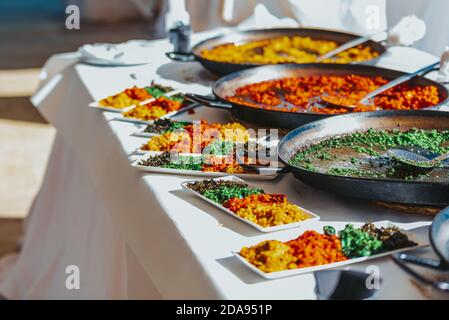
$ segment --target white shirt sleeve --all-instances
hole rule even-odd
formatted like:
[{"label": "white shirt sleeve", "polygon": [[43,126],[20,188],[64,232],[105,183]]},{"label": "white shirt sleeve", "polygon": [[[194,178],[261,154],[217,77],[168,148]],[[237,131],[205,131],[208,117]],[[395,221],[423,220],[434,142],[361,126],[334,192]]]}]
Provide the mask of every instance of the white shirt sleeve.
[{"label": "white shirt sleeve", "polygon": [[398,22],[403,16],[413,14],[425,22],[427,31],[425,37],[414,46],[420,49],[426,51],[439,57],[443,52],[446,45],[449,45],[449,1],[445,0],[388,0],[387,3],[388,25],[391,26]]},{"label": "white shirt sleeve", "polygon": [[386,29],[386,5],[385,0],[288,0],[296,17],[300,22],[302,26],[306,26],[340,30],[362,34],[368,34],[380,31]]}]

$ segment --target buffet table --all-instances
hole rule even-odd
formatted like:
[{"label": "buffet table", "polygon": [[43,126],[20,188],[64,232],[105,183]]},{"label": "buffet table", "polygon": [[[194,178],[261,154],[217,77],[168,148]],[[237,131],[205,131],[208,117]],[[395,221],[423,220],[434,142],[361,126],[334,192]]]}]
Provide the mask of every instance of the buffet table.
[{"label": "buffet table", "polygon": [[[151,64],[129,67],[101,67],[74,63],[71,54],[53,56],[45,66],[41,86],[32,99],[33,104],[57,129],[57,135],[43,185],[27,220],[25,237],[21,253],[17,260],[0,280],[0,293],[9,298],[65,298],[70,299],[91,298],[240,299],[316,299],[314,274],[309,274],[276,280],[264,280],[241,265],[231,253],[244,245],[253,244],[272,237],[257,231],[182,190],[180,184],[191,177],[156,174],[144,174],[129,165],[135,157],[132,152],[147,140],[132,135],[141,125],[114,120],[115,113],[88,108],[89,103],[131,86],[149,84],[151,80],[178,88],[185,92],[208,94],[215,77],[195,63],[172,63],[163,54],[171,48],[166,40],[153,41],[154,60]],[[385,220],[422,226],[429,225],[430,218],[387,210],[366,202],[341,198],[318,191],[299,182],[289,174],[270,181],[253,182],[269,192],[284,193],[294,202],[321,216],[321,220],[356,222]],[[349,267],[355,270],[364,270],[369,265],[377,265],[383,280],[380,298],[419,299],[429,297],[387,257]],[[378,65],[410,72],[425,64],[436,61],[435,57],[410,48],[391,48]],[[203,119],[222,122],[231,120],[225,111],[200,107],[192,114],[178,116],[183,119]],[[71,265],[79,267],[80,288],[71,290],[66,288],[66,268]],[[298,229],[279,231],[283,237],[292,238],[298,236]],[[425,235],[426,227],[420,231]]]}]

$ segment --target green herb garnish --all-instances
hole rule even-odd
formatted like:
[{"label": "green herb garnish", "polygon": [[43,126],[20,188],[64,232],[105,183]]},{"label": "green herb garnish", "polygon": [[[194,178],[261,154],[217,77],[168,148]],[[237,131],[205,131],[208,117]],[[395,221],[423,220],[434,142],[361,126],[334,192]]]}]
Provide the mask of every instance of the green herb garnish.
[{"label": "green herb garnish", "polygon": [[339,232],[339,236],[341,241],[343,253],[349,258],[355,258],[359,257],[368,256],[378,253],[382,248],[382,241],[378,240],[367,232],[360,229],[356,228],[351,224],[347,224],[345,229]]},{"label": "green herb garnish", "polygon": [[331,236],[336,234],[336,231],[334,227],[330,226],[325,226],[324,225],[323,230],[326,235],[330,235]]},{"label": "green herb garnish", "polygon": [[234,149],[234,144],[232,141],[216,140],[215,140],[208,145],[207,145],[203,152],[203,153],[207,154],[216,155],[229,155]]},{"label": "green herb garnish", "polygon": [[203,196],[217,203],[221,204],[232,198],[243,198],[252,195],[256,194],[260,194],[264,192],[263,190],[259,188],[237,187],[228,187],[224,186],[226,187],[221,187],[217,189],[208,190],[203,193]]}]

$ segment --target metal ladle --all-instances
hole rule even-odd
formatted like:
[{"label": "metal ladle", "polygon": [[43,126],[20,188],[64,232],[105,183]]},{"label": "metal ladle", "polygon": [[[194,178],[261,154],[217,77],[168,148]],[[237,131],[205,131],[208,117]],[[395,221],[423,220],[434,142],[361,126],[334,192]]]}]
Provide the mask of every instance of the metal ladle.
[{"label": "metal ladle", "polygon": [[428,151],[423,149],[424,151],[419,152],[415,152],[411,150],[399,149],[391,149],[387,151],[387,154],[400,163],[404,165],[418,169],[432,169],[441,165],[441,163],[449,158],[449,152],[443,154],[438,156],[430,159],[421,153],[429,153]]},{"label": "metal ladle", "polygon": [[[369,93],[359,100],[359,103],[367,105],[370,101],[372,99],[376,96],[392,88],[408,81],[417,76],[421,74],[426,74],[431,71],[434,71],[439,64],[439,62],[437,62],[422,68],[412,73],[405,74],[391,81],[384,85]],[[356,105],[342,105],[336,104],[326,100],[325,98],[321,97],[320,99],[320,103],[322,102],[324,107],[353,109],[356,108]]]},{"label": "metal ladle", "polygon": [[342,52],[367,42],[371,40],[375,37],[383,33],[386,33],[383,31],[373,35],[368,35],[356,38],[352,40],[341,45],[335,49],[331,51],[324,54],[317,58],[316,62],[321,62],[323,61],[331,58]]}]

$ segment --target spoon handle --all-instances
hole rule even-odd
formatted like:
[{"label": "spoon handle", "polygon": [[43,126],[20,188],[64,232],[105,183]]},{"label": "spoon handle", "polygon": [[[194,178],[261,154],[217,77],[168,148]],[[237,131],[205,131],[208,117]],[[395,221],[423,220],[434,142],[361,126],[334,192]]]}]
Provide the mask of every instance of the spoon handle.
[{"label": "spoon handle", "polygon": [[449,152],[445,153],[439,156],[434,158],[433,160],[432,158],[432,161],[439,162],[441,162],[447,159],[449,159]]},{"label": "spoon handle", "polygon": [[333,50],[317,58],[316,62],[320,62],[322,61],[330,58],[342,52],[371,40],[372,35],[368,35],[370,36],[365,36],[357,38],[348,42],[347,42]]},{"label": "spoon handle", "polygon": [[440,64],[437,62],[430,65],[420,69],[412,73],[401,76],[393,80],[373,91],[366,95],[360,102],[364,104],[365,104],[371,99],[379,94],[392,88],[398,85],[408,81],[416,76],[417,76],[422,73],[424,73],[431,70]]}]

